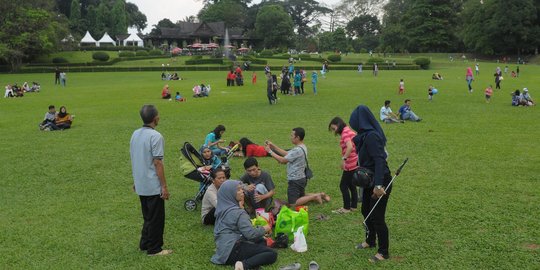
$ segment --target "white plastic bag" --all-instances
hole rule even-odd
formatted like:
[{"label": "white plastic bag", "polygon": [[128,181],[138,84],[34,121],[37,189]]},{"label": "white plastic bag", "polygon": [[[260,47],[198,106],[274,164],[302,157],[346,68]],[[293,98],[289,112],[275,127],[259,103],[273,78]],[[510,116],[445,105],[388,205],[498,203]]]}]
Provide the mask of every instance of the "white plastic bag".
[{"label": "white plastic bag", "polygon": [[306,252],[307,250],[307,244],[305,236],[303,232],[303,226],[300,226],[294,234],[294,242],[291,246],[291,249],[297,252]]}]

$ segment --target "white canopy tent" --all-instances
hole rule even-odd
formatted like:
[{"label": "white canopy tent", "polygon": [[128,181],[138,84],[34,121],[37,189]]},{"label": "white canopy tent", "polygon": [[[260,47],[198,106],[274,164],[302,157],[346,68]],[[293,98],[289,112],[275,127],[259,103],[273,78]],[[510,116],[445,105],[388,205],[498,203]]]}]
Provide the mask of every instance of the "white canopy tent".
[{"label": "white canopy tent", "polygon": [[128,37],[123,41],[123,45],[126,46],[133,46],[144,47],[144,43],[142,39],[135,33],[131,33],[129,37]]},{"label": "white canopy tent", "polygon": [[89,32],[90,31],[87,31],[84,37],[81,39],[80,44],[83,45],[88,45],[92,44],[93,45],[98,46],[98,42],[93,38]]},{"label": "white canopy tent", "polygon": [[98,47],[105,44],[113,44],[111,45],[116,46],[116,42],[109,36],[107,32],[105,32],[105,33],[101,39],[97,42],[97,45]]}]

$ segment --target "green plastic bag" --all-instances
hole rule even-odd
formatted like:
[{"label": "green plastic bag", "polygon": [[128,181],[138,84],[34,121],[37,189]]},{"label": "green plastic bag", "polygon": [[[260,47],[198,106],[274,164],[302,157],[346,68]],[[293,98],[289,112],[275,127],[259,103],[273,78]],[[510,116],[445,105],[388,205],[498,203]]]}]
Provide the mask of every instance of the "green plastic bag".
[{"label": "green plastic bag", "polygon": [[260,226],[264,226],[268,225],[268,221],[264,218],[260,216],[256,216],[258,217],[251,219],[251,222],[254,227]]},{"label": "green plastic bag", "polygon": [[278,233],[283,233],[288,235],[289,239],[290,240],[294,239],[294,232],[296,232],[299,227],[303,226],[303,231],[304,235],[308,235],[308,229],[309,221],[308,212],[304,209],[302,209],[298,212],[292,210],[285,206],[282,206],[277,218],[276,225],[274,231],[276,237]]}]

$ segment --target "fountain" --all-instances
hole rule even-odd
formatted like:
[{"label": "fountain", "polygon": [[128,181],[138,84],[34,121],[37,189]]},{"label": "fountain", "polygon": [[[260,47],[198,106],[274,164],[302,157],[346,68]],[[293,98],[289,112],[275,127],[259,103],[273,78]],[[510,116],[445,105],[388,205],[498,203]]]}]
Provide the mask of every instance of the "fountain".
[{"label": "fountain", "polygon": [[234,61],[234,55],[231,54],[230,40],[229,39],[228,28],[225,29],[224,46],[224,55],[226,59],[229,59]]}]

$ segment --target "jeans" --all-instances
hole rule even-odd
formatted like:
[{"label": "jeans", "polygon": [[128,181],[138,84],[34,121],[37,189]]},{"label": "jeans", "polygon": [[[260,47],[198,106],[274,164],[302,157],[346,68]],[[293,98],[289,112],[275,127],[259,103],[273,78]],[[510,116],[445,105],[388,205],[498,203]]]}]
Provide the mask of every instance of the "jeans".
[{"label": "jeans", "polygon": [[420,119],[414,112],[410,111],[407,112],[405,112],[402,116],[403,121],[404,120],[408,120],[417,121]]},{"label": "jeans", "polygon": [[352,208],[357,208],[358,200],[358,195],[356,187],[352,182],[354,171],[355,170],[351,171],[343,171],[340,184],[340,190],[342,194],[343,200],[343,208],[349,210]]},{"label": "jeans", "polygon": [[242,261],[244,269],[252,269],[256,268],[261,265],[266,265],[274,263],[277,259],[277,252],[270,248],[266,246],[266,241],[262,238],[255,242],[251,242],[239,240],[235,245],[226,263],[226,264],[230,265],[234,265],[238,261]]},{"label": "jeans", "polygon": [[472,79],[468,79],[467,82],[468,86],[468,90],[471,91],[472,89],[472,85],[471,85],[473,80]]}]

